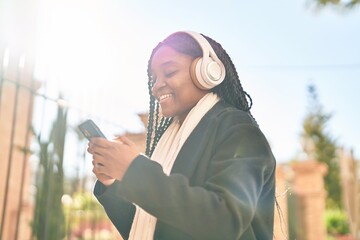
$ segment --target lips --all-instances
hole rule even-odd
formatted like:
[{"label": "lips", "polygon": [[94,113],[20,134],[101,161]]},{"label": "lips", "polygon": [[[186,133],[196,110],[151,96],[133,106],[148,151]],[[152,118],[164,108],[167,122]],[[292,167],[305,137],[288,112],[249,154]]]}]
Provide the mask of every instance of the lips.
[{"label": "lips", "polygon": [[164,95],[160,95],[158,98],[159,102],[161,102],[173,96],[171,95],[173,94],[162,94]]}]

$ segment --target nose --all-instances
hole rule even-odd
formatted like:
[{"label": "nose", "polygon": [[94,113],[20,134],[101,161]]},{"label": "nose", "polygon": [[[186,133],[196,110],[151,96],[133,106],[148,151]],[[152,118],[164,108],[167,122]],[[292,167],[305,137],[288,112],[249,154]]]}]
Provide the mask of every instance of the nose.
[{"label": "nose", "polygon": [[151,91],[153,96],[156,96],[157,91],[166,85],[166,82],[161,79],[162,78],[157,78],[153,86],[152,87]]}]

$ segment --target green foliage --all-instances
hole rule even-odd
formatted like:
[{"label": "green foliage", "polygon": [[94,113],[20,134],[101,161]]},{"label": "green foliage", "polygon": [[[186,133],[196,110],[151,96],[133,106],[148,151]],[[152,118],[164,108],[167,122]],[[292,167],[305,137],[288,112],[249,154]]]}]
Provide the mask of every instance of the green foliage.
[{"label": "green foliage", "polygon": [[341,235],[350,233],[349,227],[346,215],[343,210],[337,209],[327,209],[325,213],[325,220],[327,232],[332,236]]},{"label": "green foliage", "polygon": [[61,200],[64,190],[64,181],[63,160],[67,120],[67,113],[60,107],[58,107],[57,117],[54,122],[50,134],[49,138],[46,142],[41,139],[41,133],[38,134],[36,139],[39,147],[39,160],[38,170],[36,176],[36,190],[34,217],[32,224],[32,235],[37,239],[62,239],[65,235],[65,220]]},{"label": "green foliage", "polygon": [[340,1],[342,0],[312,0],[318,7],[333,6],[340,8],[349,9],[351,9],[358,5],[360,2],[360,0]]},{"label": "green foliage", "polygon": [[[103,208],[99,203],[94,197],[91,192],[78,192],[73,194],[71,204],[66,206],[65,207],[69,209],[73,212],[81,212],[83,213],[89,211],[91,213],[86,215],[90,216],[92,214],[97,219],[101,218],[103,221],[103,219],[107,219],[107,217]],[[78,220],[81,222],[81,217],[85,215],[83,214],[82,215],[78,215],[80,216]],[[93,217],[90,217],[91,220]]]},{"label": "green foliage", "polygon": [[337,155],[337,147],[336,142],[326,130],[327,123],[331,118],[331,114],[324,113],[322,107],[318,101],[315,87],[310,85],[308,89],[309,95],[309,106],[307,115],[304,120],[302,137],[304,145],[304,150],[310,159],[316,159],[317,161],[325,163],[328,167],[328,171],[325,177],[325,187],[328,193],[327,202],[327,207],[336,207],[341,208],[342,206],[340,179],[339,169]]},{"label": "green foliage", "polygon": [[[105,221],[109,221],[105,212],[103,208],[100,204],[95,198],[91,192],[76,192],[71,197],[68,195],[64,195],[63,199],[64,209],[66,214],[67,238],[70,239],[73,232],[78,232],[82,225],[91,224],[93,231],[97,226]],[[84,232],[80,232],[80,235],[77,236],[82,239]],[[95,237],[94,233],[92,233],[92,237]]]}]

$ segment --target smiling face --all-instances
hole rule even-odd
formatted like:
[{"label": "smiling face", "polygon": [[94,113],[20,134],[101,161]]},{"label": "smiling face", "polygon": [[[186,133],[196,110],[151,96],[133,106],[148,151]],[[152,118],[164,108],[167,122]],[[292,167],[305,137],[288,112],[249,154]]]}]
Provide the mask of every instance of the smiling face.
[{"label": "smiling face", "polygon": [[189,112],[205,94],[209,92],[208,90],[202,90],[196,87],[191,78],[190,73],[190,67],[193,60],[193,57],[178,52],[167,46],[161,46],[153,56],[151,64],[151,70],[154,83],[152,90],[152,94],[160,103],[162,114],[167,117],[177,117],[181,123],[183,122]]}]

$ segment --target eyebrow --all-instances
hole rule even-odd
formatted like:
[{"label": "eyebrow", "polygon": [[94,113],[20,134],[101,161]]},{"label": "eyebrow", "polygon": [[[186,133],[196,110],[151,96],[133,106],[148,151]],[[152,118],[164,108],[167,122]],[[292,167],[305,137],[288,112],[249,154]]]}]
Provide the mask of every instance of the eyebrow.
[{"label": "eyebrow", "polygon": [[[171,60],[165,62],[160,65],[162,67],[166,67],[166,66],[174,64],[176,65],[180,64],[178,62]],[[153,76],[153,68],[151,68],[151,72]]]},{"label": "eyebrow", "polygon": [[180,64],[177,62],[172,60],[168,60],[170,61],[167,61],[161,64],[161,66],[165,66],[175,64]]}]

